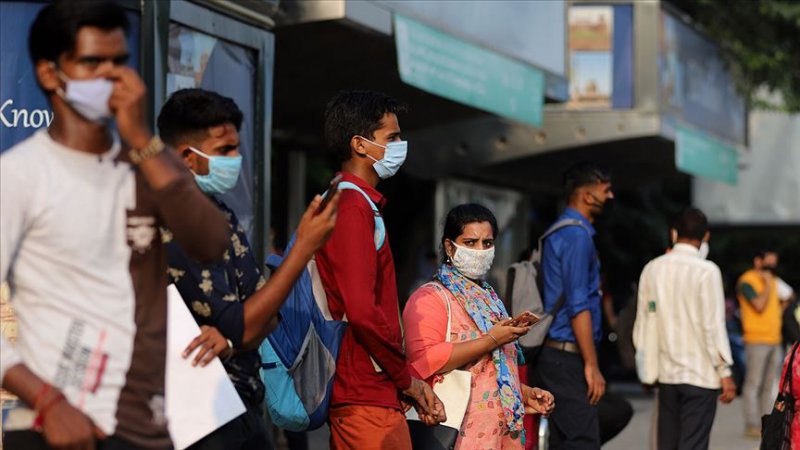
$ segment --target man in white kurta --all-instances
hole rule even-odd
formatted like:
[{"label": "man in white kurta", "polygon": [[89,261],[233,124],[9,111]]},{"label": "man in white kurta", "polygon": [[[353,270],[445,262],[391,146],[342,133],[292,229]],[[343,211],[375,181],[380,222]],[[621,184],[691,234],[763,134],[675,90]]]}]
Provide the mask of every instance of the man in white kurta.
[{"label": "man in white kurta", "polygon": [[707,218],[699,209],[689,208],[682,212],[675,225],[679,236],[672,251],[653,260],[645,266],[640,279],[636,319],[633,338],[636,349],[637,369],[642,383],[659,384],[658,403],[658,448],[707,448],[719,390],[723,391],[718,400],[728,404],[734,398],[736,388],[731,376],[732,357],[725,325],[723,284],[720,271],[716,264],[703,258],[699,251],[701,244],[709,238]]}]

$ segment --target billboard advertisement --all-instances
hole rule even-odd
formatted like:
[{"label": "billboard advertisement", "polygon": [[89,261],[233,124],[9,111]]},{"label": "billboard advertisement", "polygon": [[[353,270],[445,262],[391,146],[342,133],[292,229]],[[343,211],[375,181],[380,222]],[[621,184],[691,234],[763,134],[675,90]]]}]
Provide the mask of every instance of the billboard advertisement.
[{"label": "billboard advertisement", "polygon": [[628,5],[576,5],[570,7],[568,13],[568,44],[570,84],[568,107],[576,109],[625,109],[633,107],[633,26],[632,7]]},{"label": "billboard advertisement", "polygon": [[659,68],[659,97],[663,115],[674,122],[672,126],[676,128],[677,121],[691,124],[695,127],[713,134],[733,144],[746,144],[746,107],[744,99],[736,91],[735,85],[721,57],[719,48],[697,31],[662,9],[660,20],[660,33],[658,62]]}]

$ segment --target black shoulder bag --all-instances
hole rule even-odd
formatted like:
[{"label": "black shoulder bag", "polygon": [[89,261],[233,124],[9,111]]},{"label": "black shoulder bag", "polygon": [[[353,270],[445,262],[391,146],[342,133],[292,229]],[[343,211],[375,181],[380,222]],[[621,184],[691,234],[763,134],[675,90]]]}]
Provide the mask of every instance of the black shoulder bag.
[{"label": "black shoulder bag", "polygon": [[795,399],[792,392],[792,384],[794,359],[797,348],[800,343],[795,343],[791,348],[791,355],[789,359],[788,364],[784,369],[785,375],[774,405],[773,409],[771,413],[762,417],[762,438],[760,450],[791,450],[791,425],[795,411]]}]

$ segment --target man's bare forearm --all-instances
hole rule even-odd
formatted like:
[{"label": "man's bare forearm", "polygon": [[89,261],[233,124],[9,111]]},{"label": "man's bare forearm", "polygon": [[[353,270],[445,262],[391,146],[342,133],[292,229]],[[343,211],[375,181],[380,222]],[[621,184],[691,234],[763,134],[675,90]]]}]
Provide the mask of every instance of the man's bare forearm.
[{"label": "man's bare forearm", "polygon": [[571,319],[571,323],[575,337],[585,365],[595,367],[599,366],[593,336],[591,313],[587,310],[579,313]]},{"label": "man's bare forearm", "polygon": [[18,397],[26,403],[29,407],[34,408],[37,394],[40,392],[45,382],[28,369],[25,365],[20,363],[8,369],[2,381],[2,387]]}]

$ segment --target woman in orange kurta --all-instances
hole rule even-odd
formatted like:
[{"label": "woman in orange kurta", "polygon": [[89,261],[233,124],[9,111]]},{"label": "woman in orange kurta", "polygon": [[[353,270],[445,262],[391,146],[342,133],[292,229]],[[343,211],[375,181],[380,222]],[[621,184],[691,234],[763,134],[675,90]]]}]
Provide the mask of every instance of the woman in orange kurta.
[{"label": "woman in orange kurta", "polygon": [[[489,210],[479,205],[470,204],[456,207],[448,213],[441,245],[446,256],[433,281],[422,286],[412,294],[403,313],[406,349],[412,372],[434,384],[441,375],[455,369],[468,370],[472,376],[470,399],[456,444],[457,450],[488,449],[524,449],[523,417],[526,412],[548,414],[554,406],[553,396],[546,391],[521,384],[518,373],[520,353],[516,340],[530,329],[526,326],[515,326],[491,286],[483,280],[491,265],[494,255],[494,239],[497,233],[496,219]],[[446,342],[448,319],[448,303],[450,311],[450,341]]]}]

